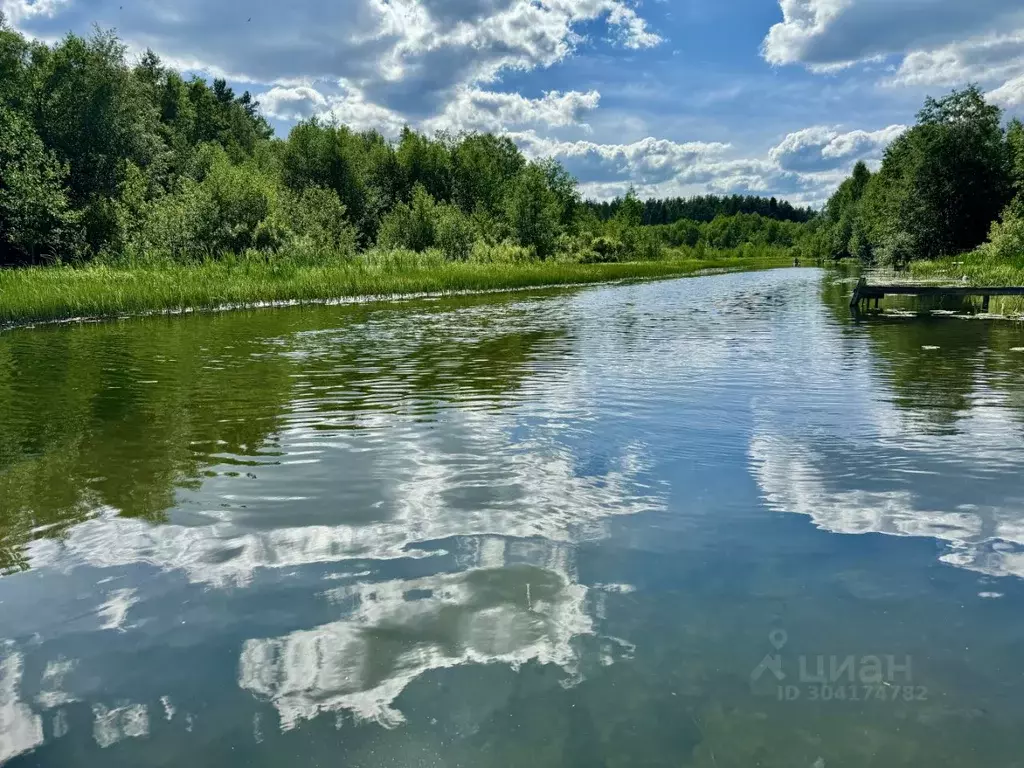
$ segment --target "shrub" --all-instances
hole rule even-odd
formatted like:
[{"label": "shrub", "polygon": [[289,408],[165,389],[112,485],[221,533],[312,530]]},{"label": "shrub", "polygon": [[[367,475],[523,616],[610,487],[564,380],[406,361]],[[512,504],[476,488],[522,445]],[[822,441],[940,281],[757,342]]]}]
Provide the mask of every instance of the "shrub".
[{"label": "shrub", "polygon": [[212,245],[220,219],[219,209],[209,189],[190,179],[185,179],[176,193],[163,196],[151,204],[147,218],[141,227],[132,236],[126,249],[128,255],[144,255],[180,261],[197,260],[216,253]]},{"label": "shrub", "polygon": [[1024,262],[1024,215],[1010,207],[1004,213],[1001,221],[994,222],[991,228],[988,242],[979,248],[979,253],[983,256],[994,260]]},{"label": "shrub", "polygon": [[900,231],[886,237],[878,250],[879,259],[882,264],[899,269],[905,268],[908,264],[916,258],[919,251],[916,239],[909,233]]},{"label": "shrub", "polygon": [[435,244],[445,255],[448,260],[466,261],[470,257],[476,238],[475,232],[471,222],[457,207],[450,205],[440,205],[435,208]]},{"label": "shrub", "polygon": [[305,188],[299,193],[289,192],[283,193],[280,211],[283,218],[283,225],[289,232],[292,246],[305,250],[328,251],[334,254],[351,257],[356,251],[357,232],[346,216],[346,209],[334,190],[314,186]]},{"label": "shrub", "polygon": [[663,252],[663,244],[659,236],[649,228],[636,226],[627,228],[623,234],[624,257],[636,261],[648,261],[661,259]]},{"label": "shrub", "polygon": [[591,247],[592,256],[584,260],[584,263],[608,263],[621,261],[626,252],[625,244],[620,240],[606,236],[595,238]]},{"label": "shrub", "polygon": [[435,244],[435,234],[436,203],[421,184],[415,186],[411,206],[400,202],[383,218],[378,236],[378,245],[384,249],[406,249],[419,252],[431,247]]},{"label": "shrub", "polygon": [[233,165],[224,152],[219,150],[202,184],[208,191],[220,215],[220,221],[210,246],[215,252],[230,251],[238,252],[251,248],[273,249],[281,245],[284,234],[283,228],[272,223],[268,226],[261,226],[278,205],[278,189],[273,179],[264,176],[254,164]]}]

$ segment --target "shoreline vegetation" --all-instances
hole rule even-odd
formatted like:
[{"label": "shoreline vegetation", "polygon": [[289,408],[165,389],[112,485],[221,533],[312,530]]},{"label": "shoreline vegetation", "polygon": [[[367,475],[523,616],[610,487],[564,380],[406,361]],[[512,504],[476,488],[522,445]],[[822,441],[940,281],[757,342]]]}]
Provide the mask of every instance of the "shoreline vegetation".
[{"label": "shoreline vegetation", "polygon": [[[874,173],[861,161],[808,227],[812,231],[809,249],[827,262],[850,259],[868,267],[880,266],[896,270],[912,279],[942,280],[957,285],[1024,286],[1024,123],[1015,118],[1005,122],[1002,110],[986,102],[984,92],[972,85],[937,100],[928,97],[915,125],[896,138],[885,150],[880,168]],[[1024,301],[1013,297],[992,297],[992,311],[1006,314],[1024,311]]]},{"label": "shoreline vegetation", "polygon": [[751,270],[792,265],[788,251],[749,256],[724,254],[699,257],[677,251],[658,261],[584,264],[553,260],[522,263],[450,262],[438,253],[397,252],[364,254],[356,259],[326,258],[310,264],[282,258],[270,260],[260,258],[211,260],[198,264],[147,264],[130,266],[39,267],[0,271],[0,329],[58,321],[113,318],[158,313],[252,308],[278,304],[324,303],[349,299],[386,300],[429,295],[450,295],[588,285],[620,281],[657,279],[697,275],[709,271]]},{"label": "shoreline vegetation", "polygon": [[876,173],[861,161],[820,212],[771,198],[740,194],[641,200],[632,188],[612,201],[585,201],[578,180],[555,159],[527,156],[510,137],[484,133],[419,133],[407,127],[394,137],[313,118],[298,122],[283,139],[276,136],[249,92],[238,95],[221,79],[185,78],[149,51],[133,62],[114,33],[98,31],[89,39],[71,35],[51,44],[25,39],[0,15],[0,325],[240,305],[554,286],[686,274],[699,270],[759,264],[830,263],[848,259],[922,275],[948,274],[951,281],[1024,283],[1024,123],[1004,118],[975,85],[926,103],[915,124],[890,144]]},{"label": "shoreline vegetation", "polygon": [[49,320],[377,296],[446,293],[565,285],[690,274],[698,270],[792,263],[804,226],[816,213],[773,198],[733,195],[641,201],[633,190],[611,202],[584,201],[577,179],[553,159],[526,156],[511,138],[487,133],[425,134],[406,128],[394,137],[313,118],[297,123],[285,138],[277,138],[250,93],[236,94],[223,79],[184,78],[150,50],[133,62],[114,33],[99,31],[87,38],[71,35],[51,44],[27,40],[0,16],[0,324],[8,326]]}]

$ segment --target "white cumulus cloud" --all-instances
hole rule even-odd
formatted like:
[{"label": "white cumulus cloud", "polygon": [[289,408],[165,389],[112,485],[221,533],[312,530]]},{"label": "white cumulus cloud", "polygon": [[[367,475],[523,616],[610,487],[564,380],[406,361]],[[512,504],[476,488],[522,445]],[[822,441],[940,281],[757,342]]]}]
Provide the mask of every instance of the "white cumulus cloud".
[{"label": "white cumulus cloud", "polygon": [[577,28],[584,24],[602,23],[610,36],[626,49],[656,46],[661,40],[626,0],[348,0],[343,3],[314,0],[296,5],[257,0],[243,5],[183,0],[171,4],[123,3],[119,0],[0,0],[0,7],[17,28],[44,39],[56,39],[69,29],[87,34],[93,24],[116,29],[134,51],[151,47],[173,63],[216,74],[230,74],[234,80],[283,87],[288,91],[269,92],[266,101],[290,116],[323,108],[305,87],[341,83],[359,100],[419,120],[439,114],[453,95],[492,81],[505,70],[527,71],[550,66],[571,55],[584,40]]},{"label": "white cumulus cloud", "polygon": [[771,28],[764,42],[764,56],[773,64],[803,63],[807,65],[832,66],[893,54],[905,54],[955,42],[967,36],[1005,29],[1007,24],[1024,23],[1024,6],[1015,0],[834,0],[779,0],[784,20]]},{"label": "white cumulus cloud", "polygon": [[512,135],[525,153],[532,157],[553,157],[559,160],[582,182],[629,180],[641,185],[661,182],[695,170],[710,159],[721,155],[730,145],[719,143],[693,142],[682,143],[650,137],[628,144],[601,144],[589,141],[560,141],[544,138],[532,131]]},{"label": "white cumulus cloud", "polygon": [[1004,84],[1000,87],[987,94],[988,99],[995,103],[1008,108],[1024,107],[1024,74]]},{"label": "white cumulus cloud", "polygon": [[879,158],[886,147],[908,128],[903,125],[894,125],[872,132],[861,130],[845,132],[833,127],[815,126],[789,134],[769,152],[769,158],[783,170],[802,172],[825,171],[839,169],[859,160],[870,160]]},{"label": "white cumulus cloud", "polygon": [[556,127],[580,126],[586,128],[585,116],[598,108],[601,98],[599,92],[592,90],[587,92],[571,91],[565,92],[549,91],[540,98],[530,99],[516,93],[498,92],[474,88],[465,88],[458,91],[440,115],[427,121],[424,126],[429,130],[447,129],[457,131],[501,131],[511,127],[537,125]]},{"label": "white cumulus cloud", "polygon": [[814,71],[829,71],[867,61],[897,59],[896,71],[886,82],[891,85],[914,86],[959,86],[972,81],[995,87],[993,98],[1008,107],[1019,104],[1019,87],[1013,82],[1024,75],[1024,4],[1016,0],[824,0],[779,0],[784,20],[771,28],[763,42],[763,57],[774,65],[801,64]]},{"label": "white cumulus cloud", "polygon": [[308,86],[284,87],[276,86],[258,95],[262,110],[267,116],[288,121],[305,119],[328,109],[328,99],[316,89]]}]

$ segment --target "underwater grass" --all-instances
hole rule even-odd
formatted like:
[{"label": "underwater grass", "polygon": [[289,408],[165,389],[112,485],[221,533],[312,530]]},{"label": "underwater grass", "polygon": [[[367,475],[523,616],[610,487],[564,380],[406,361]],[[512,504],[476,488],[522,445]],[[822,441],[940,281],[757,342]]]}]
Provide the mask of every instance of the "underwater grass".
[{"label": "underwater grass", "polygon": [[283,257],[233,257],[187,264],[168,262],[36,267],[0,270],[0,324],[5,326],[80,318],[102,318],[144,313],[256,306],[277,302],[310,302],[357,297],[394,297],[411,294],[469,292],[594,283],[630,279],[648,279],[685,275],[708,269],[753,269],[785,265],[785,258],[687,257],[672,255],[659,261],[583,264],[556,260],[519,263],[446,261],[436,254],[403,252],[379,253],[371,252],[352,259],[307,259]]}]

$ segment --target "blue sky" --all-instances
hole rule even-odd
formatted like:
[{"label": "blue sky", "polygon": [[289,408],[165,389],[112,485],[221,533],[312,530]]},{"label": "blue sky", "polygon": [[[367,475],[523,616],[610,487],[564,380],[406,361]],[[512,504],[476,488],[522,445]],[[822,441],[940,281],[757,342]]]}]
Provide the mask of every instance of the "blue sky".
[{"label": "blue sky", "polygon": [[967,82],[976,81],[1010,114],[1024,114],[1024,3],[1015,0],[293,0],[290,4],[261,0],[0,0],[6,18],[23,32],[47,40],[98,26],[116,28],[134,56],[149,46],[178,68],[227,78],[237,88],[255,92],[279,134],[300,118],[319,115],[394,136],[405,123],[424,130],[493,130],[510,134],[528,155],[554,155],[579,177],[586,195],[601,199],[621,193],[633,183],[642,196],[689,195],[703,192],[773,194],[801,203],[819,205],[859,158],[876,164],[885,145],[911,122],[926,94],[940,95]]}]

